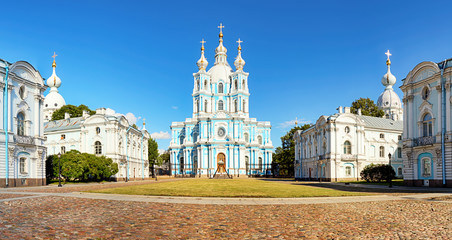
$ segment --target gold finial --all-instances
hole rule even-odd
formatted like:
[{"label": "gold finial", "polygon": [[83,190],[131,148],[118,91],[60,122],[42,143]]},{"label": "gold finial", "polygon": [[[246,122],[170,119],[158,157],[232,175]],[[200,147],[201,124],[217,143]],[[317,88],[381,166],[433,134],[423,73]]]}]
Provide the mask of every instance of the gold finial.
[{"label": "gold finial", "polygon": [[143,118],[143,126],[146,125],[145,120],[147,119]]},{"label": "gold finial", "polygon": [[202,45],[201,50],[204,51],[205,50],[204,47],[204,43],[206,43],[206,40],[205,42],[203,38],[202,41],[199,42],[203,44]]},{"label": "gold finial", "polygon": [[392,55],[388,49],[387,52],[384,54],[387,55],[387,59],[386,63],[388,66],[391,65],[390,56],[392,56]]},{"label": "gold finial", "polygon": [[52,65],[53,69],[54,68],[56,67],[56,63],[55,60],[56,56],[59,56],[57,55],[56,55],[55,51],[53,56],[52,56],[54,59]]},{"label": "gold finial", "polygon": [[220,30],[220,35],[219,33],[220,40],[223,36],[222,30],[224,27],[221,22],[220,25],[218,27]]},{"label": "gold finial", "polygon": [[239,37],[238,41],[236,41],[238,44],[238,50],[241,51],[241,43],[244,42],[240,40],[240,39]]},{"label": "gold finial", "polygon": [[295,124],[297,127],[298,122],[298,118],[296,117]]}]

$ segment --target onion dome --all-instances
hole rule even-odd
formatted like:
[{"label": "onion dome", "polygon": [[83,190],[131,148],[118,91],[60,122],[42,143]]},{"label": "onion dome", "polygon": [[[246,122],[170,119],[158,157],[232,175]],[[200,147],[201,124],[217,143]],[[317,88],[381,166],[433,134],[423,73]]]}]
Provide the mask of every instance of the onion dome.
[{"label": "onion dome", "polygon": [[200,42],[202,43],[201,52],[201,56],[199,60],[197,61],[197,65],[200,71],[203,70],[205,71],[208,64],[208,62],[205,57],[204,54],[204,43],[207,41],[204,41],[204,39]]},{"label": "onion dome", "polygon": [[55,53],[53,57],[54,59],[52,66],[53,67],[53,71],[52,75],[47,79],[47,84],[50,88],[50,90],[49,94],[45,97],[44,102],[44,110],[49,109],[57,109],[65,105],[66,105],[64,98],[59,94],[58,89],[61,85],[61,81],[59,77],[56,74],[56,70],[55,72],[56,66],[55,57],[57,56]]},{"label": "onion dome", "polygon": [[224,28],[224,27],[220,22],[220,26],[217,27],[220,28],[219,39],[219,44],[215,51],[216,55],[215,56],[215,65],[220,63],[227,64],[227,59],[226,61],[227,54],[226,56],[227,50],[223,45],[223,37],[222,28]]},{"label": "onion dome", "polygon": [[53,87],[57,88],[61,86],[61,82],[60,78],[56,75],[56,66],[55,57],[57,56],[54,52],[54,59],[52,65],[53,71],[52,75],[48,78],[46,82],[49,87],[53,88]]},{"label": "onion dome", "polygon": [[387,88],[392,88],[392,87],[396,82],[396,77],[390,72],[390,68],[391,62],[389,58],[391,55],[389,51],[389,50],[385,53],[388,57],[386,62],[387,68],[387,73],[383,76],[382,81],[381,79],[383,85]]},{"label": "onion dome", "polygon": [[242,42],[239,38],[237,42],[238,44],[238,57],[237,55],[235,62],[234,60],[234,64],[235,66],[237,71],[239,71],[243,70],[243,68],[245,64],[245,62],[241,56],[241,45],[240,45],[243,41]]}]

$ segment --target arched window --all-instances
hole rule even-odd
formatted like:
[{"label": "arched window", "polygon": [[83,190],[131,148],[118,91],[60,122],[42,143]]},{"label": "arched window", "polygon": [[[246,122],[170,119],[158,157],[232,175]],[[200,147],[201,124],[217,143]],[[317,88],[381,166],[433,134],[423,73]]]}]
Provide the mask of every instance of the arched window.
[{"label": "arched window", "polygon": [[195,112],[199,112],[199,100],[196,100],[195,103]]},{"label": "arched window", "polygon": [[247,101],[243,100],[243,109],[242,107],[243,112],[246,112],[246,102]]},{"label": "arched window", "polygon": [[199,80],[196,80],[195,89],[198,90],[199,90]]},{"label": "arched window", "polygon": [[258,140],[258,144],[261,145],[262,145],[263,141],[262,138],[263,137],[259,135],[257,138]]},{"label": "arched window", "polygon": [[238,81],[236,79],[234,83],[235,89],[238,89]]},{"label": "arched window", "polygon": [[23,113],[21,111],[19,114],[18,112],[17,119],[17,134],[20,136],[24,136],[25,134],[25,118]]},{"label": "arched window", "polygon": [[204,83],[204,90],[207,90],[207,80],[205,80]]},{"label": "arched window", "polygon": [[238,112],[238,105],[237,100],[238,99],[234,100],[234,108],[235,112]]},{"label": "arched window", "polygon": [[258,158],[259,166],[259,170],[261,170],[263,165],[262,157],[260,157]]},{"label": "arched window", "polygon": [[207,112],[207,107],[208,103],[206,99],[204,102],[204,112]]},{"label": "arched window", "polygon": [[344,154],[351,154],[351,143],[349,141],[345,141],[344,144]]},{"label": "arched window", "polygon": [[101,130],[100,127],[96,127],[96,133],[99,134],[100,134]]},{"label": "arched window", "polygon": [[248,133],[244,133],[245,142],[248,143],[249,141],[249,134]]},{"label": "arched window", "polygon": [[100,141],[96,141],[95,144],[95,154],[102,154],[102,146]]},{"label": "arched window", "polygon": [[218,110],[224,110],[223,107],[223,102],[224,101],[220,100],[218,102]]},{"label": "arched window", "polygon": [[245,80],[242,80],[242,87],[245,91]]},{"label": "arched window", "polygon": [[385,157],[385,151],[384,146],[380,146],[380,157]]},{"label": "arched window", "polygon": [[384,134],[382,132],[380,135],[380,139],[384,139]]},{"label": "arched window", "polygon": [[223,85],[224,84],[220,82],[218,86],[218,93],[224,93]]},{"label": "arched window", "polygon": [[432,116],[428,113],[424,116],[422,124],[423,128],[423,137],[432,136],[433,129],[432,128]]}]

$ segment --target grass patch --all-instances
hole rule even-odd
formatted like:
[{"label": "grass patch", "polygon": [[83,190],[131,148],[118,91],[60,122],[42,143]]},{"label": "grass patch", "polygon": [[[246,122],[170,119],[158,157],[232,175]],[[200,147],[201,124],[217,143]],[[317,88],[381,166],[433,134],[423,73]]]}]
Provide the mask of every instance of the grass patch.
[{"label": "grass patch", "polygon": [[256,179],[189,179],[185,180],[132,186],[94,190],[88,192],[118,194],[139,195],[162,196],[180,196],[203,197],[248,197],[283,198],[306,197],[350,196],[367,195],[370,194],[359,192],[352,192],[325,188],[321,187],[309,186],[280,182],[268,181],[264,181]]}]

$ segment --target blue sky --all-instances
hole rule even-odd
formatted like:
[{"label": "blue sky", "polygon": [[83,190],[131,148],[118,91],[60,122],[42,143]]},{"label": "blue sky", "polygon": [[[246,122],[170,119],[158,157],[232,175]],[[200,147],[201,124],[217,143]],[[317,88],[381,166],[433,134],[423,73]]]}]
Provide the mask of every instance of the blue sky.
[{"label": "blue sky", "polygon": [[[393,53],[391,71],[397,77],[396,90],[402,99],[402,93],[398,88],[410,70],[421,61],[441,61],[452,56],[452,30],[449,17],[452,2],[442,1],[334,1],[128,1],[9,1],[2,4],[0,31],[0,57],[10,62],[25,60],[37,68],[45,79],[50,76],[53,51],[57,53],[57,73],[62,80],[60,91],[68,104],[86,104],[92,109],[107,107],[124,114],[131,112],[139,119],[137,125],[141,125],[141,118],[146,118],[149,133],[168,132],[171,121],[182,121],[191,116],[193,80],[192,73],[197,71],[196,63],[200,55],[200,39],[206,39],[206,55],[211,67],[214,61],[214,51],[218,43],[218,24],[224,24],[224,44],[228,51],[228,59],[231,66],[237,53],[237,39],[242,38],[242,56],[246,62],[245,71],[249,72],[250,102],[250,116],[262,121],[271,121],[273,145],[280,146],[280,137],[289,131],[296,116],[303,122],[315,122],[320,115],[332,114],[339,105],[348,106],[358,97],[368,97],[376,101],[383,88],[381,78],[386,72],[385,53],[388,48]],[[159,148],[166,149],[169,144],[169,139],[158,139]]]}]

